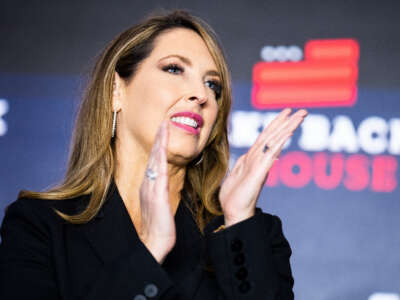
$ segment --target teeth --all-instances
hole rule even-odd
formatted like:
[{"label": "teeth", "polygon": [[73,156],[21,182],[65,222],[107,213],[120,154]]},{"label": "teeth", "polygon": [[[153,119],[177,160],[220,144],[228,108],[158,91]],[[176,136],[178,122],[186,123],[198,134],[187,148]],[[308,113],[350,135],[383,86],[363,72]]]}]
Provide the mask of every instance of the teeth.
[{"label": "teeth", "polygon": [[198,124],[197,123],[194,119],[187,117],[175,117],[171,118],[172,121],[183,124],[196,128],[197,128]]}]

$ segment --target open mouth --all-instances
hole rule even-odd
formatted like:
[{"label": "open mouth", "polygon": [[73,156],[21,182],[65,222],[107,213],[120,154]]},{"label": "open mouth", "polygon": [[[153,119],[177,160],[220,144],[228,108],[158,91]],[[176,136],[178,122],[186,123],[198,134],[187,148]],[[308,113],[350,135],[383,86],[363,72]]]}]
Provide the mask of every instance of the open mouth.
[{"label": "open mouth", "polygon": [[196,135],[200,133],[200,129],[203,125],[204,121],[201,115],[190,111],[183,111],[185,112],[180,112],[176,113],[171,117],[171,121],[175,126],[185,130],[190,133]]},{"label": "open mouth", "polygon": [[185,130],[190,133],[198,135],[200,131],[200,129],[197,122],[193,119],[188,117],[174,117],[170,119],[175,126]]},{"label": "open mouth", "polygon": [[189,117],[174,117],[170,119],[173,120],[171,121],[181,124],[186,125],[191,127],[196,128],[198,127],[198,123],[193,119]]}]

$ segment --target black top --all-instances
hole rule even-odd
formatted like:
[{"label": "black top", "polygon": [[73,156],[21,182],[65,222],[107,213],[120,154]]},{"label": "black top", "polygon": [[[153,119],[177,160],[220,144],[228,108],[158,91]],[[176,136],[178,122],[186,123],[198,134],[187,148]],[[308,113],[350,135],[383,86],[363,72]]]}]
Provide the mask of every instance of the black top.
[{"label": "black top", "polygon": [[[212,232],[225,221],[221,215],[206,226],[204,237],[200,232],[185,202],[190,200],[185,195],[180,202],[175,217],[177,236],[176,244],[161,266],[155,259],[140,240],[115,184],[112,183],[107,199],[97,216],[87,224],[75,225],[66,222],[53,211],[53,207],[70,214],[80,212],[89,201],[89,195],[67,200],[50,200],[20,199],[12,203],[7,210],[1,227],[0,262],[0,299],[50,300],[61,299],[70,300],[83,299],[88,300],[111,299],[125,300],[166,299],[186,300],[193,299],[203,300],[266,299],[294,300],[292,289],[294,283],[289,262],[291,249],[283,234],[280,219],[257,208],[256,215],[219,232]],[[209,268],[210,263],[215,271]]]}]

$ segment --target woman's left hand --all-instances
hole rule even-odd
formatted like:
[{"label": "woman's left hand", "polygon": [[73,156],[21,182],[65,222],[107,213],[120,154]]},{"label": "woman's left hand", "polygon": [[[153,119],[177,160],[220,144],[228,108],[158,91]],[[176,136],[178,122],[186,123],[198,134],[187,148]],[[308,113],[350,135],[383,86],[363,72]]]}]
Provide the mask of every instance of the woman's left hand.
[{"label": "woman's left hand", "polygon": [[[240,156],[231,172],[227,176],[223,182],[219,194],[219,199],[224,214],[225,226],[230,226],[254,215],[258,197],[265,182],[269,171],[275,161],[278,157],[286,141],[292,136],[294,131],[302,122],[307,114],[306,110],[302,109],[291,115],[291,109],[287,108],[280,112],[278,116],[264,129],[248,152]],[[266,150],[265,146],[269,147]]]}]

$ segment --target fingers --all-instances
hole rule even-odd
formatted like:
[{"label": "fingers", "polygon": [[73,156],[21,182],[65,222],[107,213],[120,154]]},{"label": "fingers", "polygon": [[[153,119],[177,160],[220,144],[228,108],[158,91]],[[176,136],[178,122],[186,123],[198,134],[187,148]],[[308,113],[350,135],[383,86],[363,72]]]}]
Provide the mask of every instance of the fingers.
[{"label": "fingers", "polygon": [[167,121],[163,121],[160,127],[161,134],[160,139],[160,143],[157,160],[157,163],[159,167],[159,176],[158,178],[159,190],[163,193],[168,190],[168,172],[167,151],[169,134],[168,125]]},{"label": "fingers", "polygon": [[156,135],[154,139],[153,145],[151,150],[148,162],[148,165],[154,165],[155,160],[159,151],[161,144],[162,136],[164,133],[164,129],[163,124],[162,122],[158,129]]},{"label": "fingers", "polygon": [[152,182],[157,183],[154,185],[151,186],[156,186],[164,192],[168,185],[166,177],[167,177],[167,167],[168,169],[167,160],[167,155],[166,155],[168,143],[168,124],[165,120],[160,125],[155,137],[155,138],[149,157],[147,165],[146,172],[150,169],[156,173],[156,178],[153,180],[146,176],[145,181],[149,184]]},{"label": "fingers", "polygon": [[162,150],[166,150],[167,145],[168,141],[168,133],[167,122],[163,121],[160,125],[157,131],[151,151],[149,157],[148,162],[148,166],[151,167],[157,167],[162,160],[161,158],[163,154],[164,154]]},{"label": "fingers", "polygon": [[268,125],[262,132],[258,137],[255,143],[256,144],[258,144],[266,138],[266,136],[267,136],[275,131],[278,126],[287,120],[287,118],[291,112],[291,110],[290,108],[286,108],[280,112]]},{"label": "fingers", "polygon": [[265,142],[269,145],[274,142],[275,139],[283,134],[287,133],[292,134],[298,127],[302,122],[304,119],[303,115],[297,114],[293,114],[293,115],[277,127],[276,130],[266,137]]},{"label": "fingers", "polygon": [[265,156],[270,156],[273,158],[273,161],[278,158],[283,148],[283,147],[289,138],[292,136],[293,132],[283,131],[285,132],[281,132],[274,140],[271,144],[272,145],[266,152],[267,155],[266,155],[263,153]]},{"label": "fingers", "polygon": [[292,134],[296,129],[302,122],[307,114],[306,110],[302,109],[289,116],[290,109],[285,109],[266,127],[257,139],[256,143],[253,145],[254,151],[258,151],[266,145],[270,147],[275,143],[274,141],[279,138],[283,134]]},{"label": "fingers", "polygon": [[[284,146],[287,141],[302,122],[307,114],[307,111],[303,109],[298,111],[291,115],[289,109],[284,109],[260,135],[256,142],[251,148],[246,155],[247,156],[247,160],[255,169],[260,176],[262,178],[266,177],[275,160],[278,158]],[[263,151],[265,146],[269,147],[267,151]]]},{"label": "fingers", "polygon": [[286,121],[288,117],[292,111],[290,108],[286,108],[282,110],[270,123],[267,127],[267,132],[274,132],[279,125],[283,123],[282,122]]},{"label": "fingers", "polygon": [[279,120],[280,121],[275,124],[273,131],[271,131],[268,127],[266,135],[270,135],[279,134],[280,131],[285,130],[290,130],[294,131],[296,129],[307,114],[307,110],[299,110],[293,114],[289,116],[289,114],[285,119]]},{"label": "fingers", "polygon": [[264,165],[265,170],[268,172],[269,168],[272,167],[273,162],[278,158],[285,144],[289,138],[293,135],[294,131],[303,121],[305,116],[304,112],[294,115],[287,121],[278,128],[276,130],[275,134],[271,137],[267,138],[264,145],[268,145],[270,148],[264,153],[261,148],[257,148],[257,151],[262,153],[258,155],[263,155],[262,162],[261,164]]},{"label": "fingers", "polygon": [[142,241],[158,261],[161,261],[174,246],[176,239],[176,232],[174,218],[169,200],[168,185],[168,166],[167,157],[168,139],[169,135],[168,130],[168,120],[161,123],[155,137],[154,142],[149,157],[147,167],[156,173],[156,177],[152,179],[145,176],[141,185],[140,190],[141,231],[140,237]]}]

